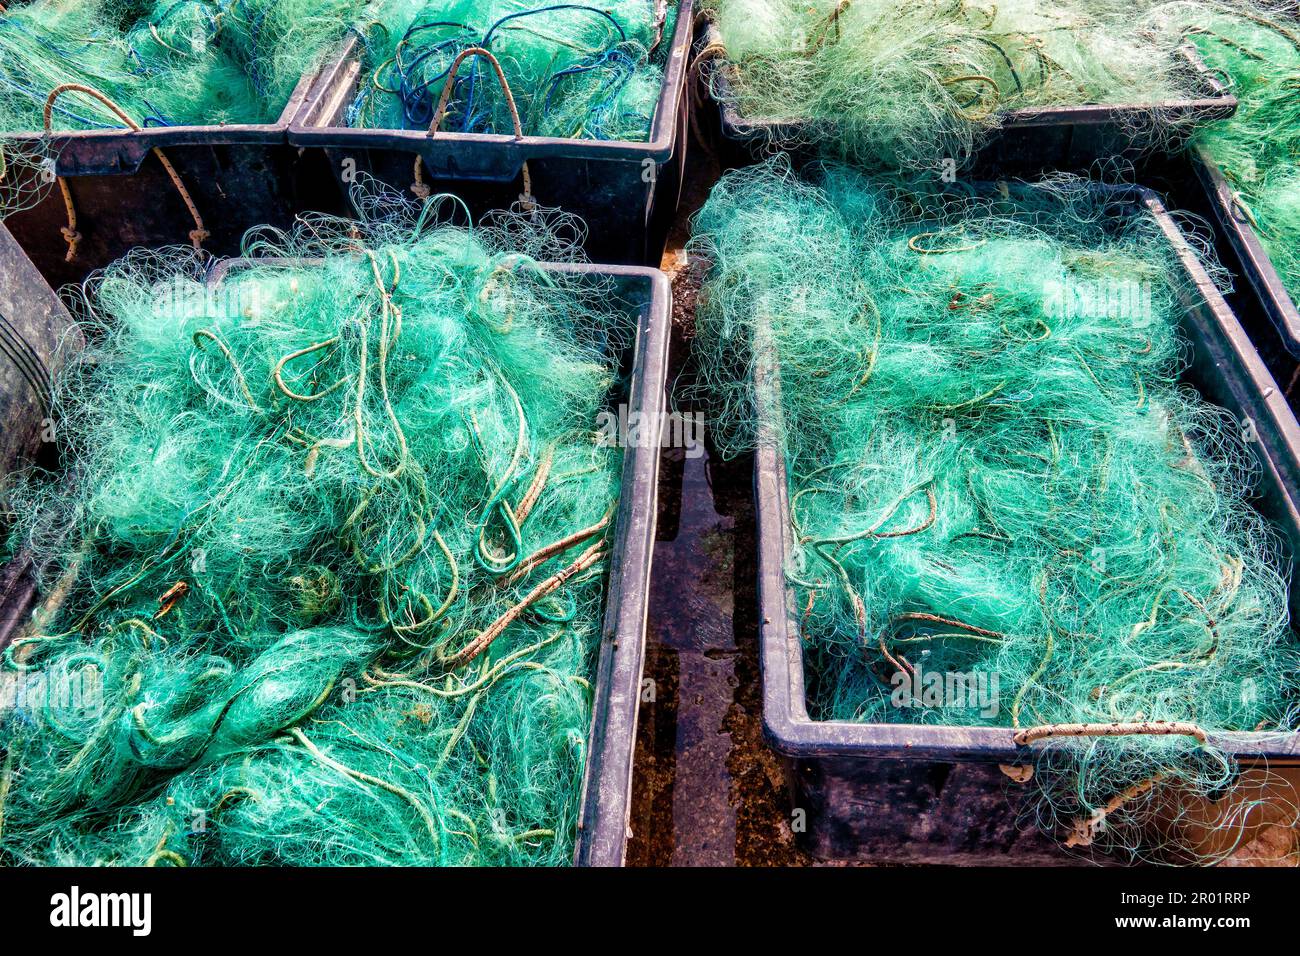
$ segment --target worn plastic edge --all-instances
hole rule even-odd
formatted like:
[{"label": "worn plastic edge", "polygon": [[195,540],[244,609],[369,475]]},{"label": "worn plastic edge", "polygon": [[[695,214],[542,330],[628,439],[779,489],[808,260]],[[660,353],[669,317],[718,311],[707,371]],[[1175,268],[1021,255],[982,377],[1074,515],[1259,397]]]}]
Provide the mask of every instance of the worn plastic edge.
[{"label": "worn plastic edge", "polygon": [[1193,162],[1198,179],[1206,191],[1217,220],[1241,262],[1245,274],[1254,292],[1277,331],[1287,352],[1300,360],[1300,314],[1253,225],[1241,215],[1231,185],[1205,148],[1196,149]]},{"label": "worn plastic edge", "polygon": [[[640,443],[625,448],[622,514],[617,543],[617,564],[611,567],[610,594],[617,597],[607,606],[598,671],[598,685],[607,687],[594,701],[588,758],[584,770],[574,862],[582,866],[615,867],[623,865],[630,829],[631,797],[654,543],[657,522],[659,443]],[[639,411],[661,422],[666,406],[667,371],[672,291],[666,275],[654,268],[593,266],[574,269],[604,275],[648,279],[651,297],[638,332],[629,413]]]},{"label": "worn plastic edge", "polygon": [[[664,84],[647,141],[593,140],[525,135],[521,138],[502,134],[439,132],[436,138],[442,143],[513,148],[519,152],[521,161],[553,157],[560,158],[623,159],[634,163],[649,158],[661,165],[671,160],[676,148],[676,117],[683,97],[693,30],[693,0],[680,0],[670,53],[664,71]],[[354,54],[358,40],[354,35],[341,43],[337,55],[319,70],[303,79],[310,88],[288,125],[288,142],[296,146],[393,149],[415,153],[432,137],[420,130],[386,130],[310,125],[310,118]]]},{"label": "worn plastic edge", "polygon": [[[84,339],[73,317],[58,295],[44,280],[26,253],[5,226],[0,221],[0,263],[7,261],[11,269],[4,275],[4,281],[11,284],[0,292],[0,301],[10,297],[19,304],[44,311],[50,319],[68,331],[67,346],[75,351],[84,346]],[[30,556],[26,549],[22,550],[0,569],[0,650],[7,646],[35,598],[36,584],[32,571]],[[0,462],[0,483],[5,479],[7,466]],[[11,361],[0,349],[0,364]]]},{"label": "worn plastic edge", "polygon": [[66,172],[56,164],[57,173],[73,177],[97,175],[122,175],[135,173],[152,149],[186,146],[226,145],[286,145],[290,120],[299,112],[310,89],[309,77],[304,77],[298,82],[276,121],[269,124],[231,124],[227,125],[148,127],[135,131],[129,129],[57,130],[48,135],[41,131],[1,134],[0,141],[47,144],[56,157],[68,150],[117,148],[118,155],[130,161],[120,169],[105,169],[92,163],[82,163]]},{"label": "worn plastic edge", "polygon": [[[802,644],[792,590],[786,584],[785,562],[793,547],[789,529],[788,486],[784,459],[775,440],[777,422],[761,419],[754,477],[759,556],[760,663],[763,689],[763,727],[765,739],[779,754],[794,758],[879,758],[1011,762],[1031,751],[1014,744],[1012,728],[972,728],[943,725],[874,724],[813,720],[806,712]],[[1227,374],[1249,380],[1237,384],[1262,399],[1260,461],[1283,490],[1293,541],[1300,532],[1300,514],[1297,510],[1295,477],[1300,474],[1300,425],[1230,309],[1154,192],[1137,186],[1106,190],[1117,196],[1125,193],[1154,217],[1175,249],[1203,301],[1206,322],[1218,327],[1238,367]],[[1211,743],[1234,757],[1256,764],[1300,762],[1300,732],[1288,735],[1228,732],[1210,735]],[[1275,436],[1280,445],[1264,443],[1265,433]],[[756,370],[756,383],[772,370]]]}]

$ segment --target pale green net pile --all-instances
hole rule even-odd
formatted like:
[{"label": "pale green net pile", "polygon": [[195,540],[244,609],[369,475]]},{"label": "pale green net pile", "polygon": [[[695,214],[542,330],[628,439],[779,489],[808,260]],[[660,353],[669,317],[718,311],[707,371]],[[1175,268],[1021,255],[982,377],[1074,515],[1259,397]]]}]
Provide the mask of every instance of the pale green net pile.
[{"label": "pale green net pile", "polygon": [[391,129],[429,129],[449,78],[452,83],[440,129],[451,132],[511,134],[516,131],[509,103],[491,63],[481,55],[468,55],[451,78],[456,59],[470,49],[484,49],[495,57],[502,69],[524,134],[581,139],[647,141],[664,83],[664,65],[670,52],[677,14],[676,0],[617,0],[613,4],[553,3],[536,0],[392,0],[367,33],[366,79],[346,115],[349,126]]},{"label": "pale green net pile", "polygon": [[39,143],[27,143],[21,144],[0,140],[0,220],[35,205],[48,190],[52,178],[48,172],[48,151]]},{"label": "pale green net pile", "polygon": [[93,344],[58,386],[56,415],[67,475],[32,476],[13,493],[20,545],[40,567],[43,603],[6,652],[0,679],[0,860],[35,864],[562,864],[572,857],[622,459],[595,431],[598,414],[619,392],[633,322],[608,287],[538,267],[536,257],[573,257],[535,226],[502,221],[473,231],[438,222],[436,198],[417,218],[388,199],[369,206],[370,226],[310,217],[295,232],[250,234],[248,255],[285,259],[236,268],[214,287],[189,249],[134,253],[89,281],[82,305]]},{"label": "pale green net pile", "polygon": [[[1293,729],[1298,653],[1287,613],[1289,563],[1278,536],[1248,502],[1258,474],[1247,427],[1181,384],[1185,353],[1176,329],[1185,277],[1153,220],[1073,179],[1033,188],[927,194],[833,167],[815,185],[795,179],[782,161],[724,176],[697,220],[696,251],[712,264],[703,292],[695,345],[721,451],[735,455],[766,437],[779,442],[788,470],[794,551],[786,567],[808,667],[808,710],[815,719],[1025,728],[1067,723],[1191,723],[1207,732]],[[1186,847],[1156,841],[1146,824],[1192,812],[1194,801],[1231,788],[1237,767],[1221,750],[1191,735],[1142,735],[1079,741],[1048,740],[1025,750],[1040,798],[1029,805],[1041,826],[1067,842],[1166,860],[1186,858]],[[977,694],[931,695],[924,673],[978,677]]]},{"label": "pale green net pile", "polygon": [[1233,117],[1198,130],[1193,143],[1204,148],[1225,174],[1235,190],[1238,212],[1254,227],[1292,298],[1300,297],[1300,23],[1291,12],[1237,2],[1234,10],[1196,5],[1186,14],[1187,29],[1205,61],[1231,81],[1231,90],[1240,103]]},{"label": "pale green net pile", "polygon": [[1022,108],[1100,104],[1141,104],[1150,107],[1145,121],[1156,135],[1168,132],[1159,104],[1204,95],[1203,83],[1176,52],[1183,38],[1171,25],[1166,5],[1149,1],[1088,0],[984,2],[965,0],[714,0],[709,6],[720,37],[719,68],[712,72],[713,95],[736,108],[742,125],[761,133],[764,123],[788,124],[778,135],[780,146],[813,140],[853,157],[896,165],[936,167],[946,157],[962,163],[1009,111]]}]

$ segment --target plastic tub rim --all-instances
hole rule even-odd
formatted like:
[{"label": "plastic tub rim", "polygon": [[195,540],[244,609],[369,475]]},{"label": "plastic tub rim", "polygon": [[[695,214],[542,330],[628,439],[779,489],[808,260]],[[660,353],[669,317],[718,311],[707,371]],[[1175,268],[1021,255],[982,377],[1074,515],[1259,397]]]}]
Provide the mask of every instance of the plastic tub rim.
[{"label": "plastic tub rim", "polygon": [[1232,187],[1222,170],[1210,155],[1208,149],[1202,146],[1197,148],[1192,160],[1197,176],[1207,193],[1219,222],[1242,263],[1247,279],[1282,340],[1286,351],[1292,356],[1300,360],[1300,312],[1284,284],[1256,229],[1239,211]]},{"label": "plastic tub rim", "polygon": [[[188,125],[112,129],[34,131],[0,134],[0,144],[6,141],[48,147],[55,158],[57,175],[72,176],[129,174],[136,172],[152,150],[183,146],[246,145],[286,145],[290,121],[297,114],[310,91],[310,76],[300,78],[275,122],[260,124]],[[83,161],[79,155],[84,152],[96,157],[96,161]],[[65,156],[70,151],[77,153],[76,162],[69,162]]]}]

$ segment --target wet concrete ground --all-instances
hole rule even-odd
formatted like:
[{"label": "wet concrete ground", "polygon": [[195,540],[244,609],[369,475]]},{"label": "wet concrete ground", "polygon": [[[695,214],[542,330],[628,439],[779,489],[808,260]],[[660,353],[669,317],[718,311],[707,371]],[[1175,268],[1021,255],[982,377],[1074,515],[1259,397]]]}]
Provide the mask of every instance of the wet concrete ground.
[{"label": "wet concrete ground", "polygon": [[643,702],[639,727],[629,863],[633,865],[708,865],[789,864],[803,862],[792,842],[781,764],[761,739],[761,694],[758,669],[754,531],[749,459],[725,463],[711,456],[689,457],[679,449],[666,452],[648,629],[646,676],[652,683],[654,700]]},{"label": "wet concrete ground", "polygon": [[[748,458],[727,463],[708,452],[665,449],[661,463],[660,506],[648,626],[646,676],[652,683],[654,699],[641,704],[628,864],[688,866],[789,865],[807,862],[794,846],[781,763],[763,744],[758,658],[752,464]],[[689,354],[702,264],[685,253],[690,217],[702,204],[719,173],[713,157],[697,148],[688,160],[687,190],[661,266],[673,278],[674,320],[671,369],[676,407],[681,412],[693,411],[680,386],[690,377]]]}]

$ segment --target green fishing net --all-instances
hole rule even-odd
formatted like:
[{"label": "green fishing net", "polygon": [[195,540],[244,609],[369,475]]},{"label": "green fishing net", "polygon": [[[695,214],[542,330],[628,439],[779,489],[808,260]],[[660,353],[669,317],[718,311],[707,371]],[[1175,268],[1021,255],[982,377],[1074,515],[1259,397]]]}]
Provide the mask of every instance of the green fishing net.
[{"label": "green fishing net", "polygon": [[[47,97],[64,83],[85,85],[113,101],[139,126],[209,125],[274,122],[284,109],[297,82],[367,8],[363,0],[32,0],[0,12],[0,133],[42,131]],[[52,128],[70,130],[124,127],[128,122],[100,100],[83,93],[67,93],[53,103]]]},{"label": "green fishing net", "polygon": [[1297,93],[1300,89],[1300,24],[1292,14],[1237,2],[1234,12],[1215,6],[1192,5],[1186,16],[1187,29],[1206,63],[1229,77],[1240,105],[1233,117],[1198,130],[1192,143],[1205,149],[1236,189],[1238,207],[1257,232],[1291,297],[1300,297],[1300,110],[1297,106]]},{"label": "green fishing net", "polygon": [[[394,129],[429,129],[457,59],[471,49],[486,49],[499,62],[524,134],[567,138],[647,141],[663,86],[663,68],[669,54],[677,13],[675,0],[621,0],[605,5],[516,0],[396,0],[384,7],[379,30],[370,29],[365,67],[368,77],[346,115],[349,126]],[[507,134],[515,132],[513,110],[490,60],[470,53],[456,70],[440,127],[443,131]]]},{"label": "green fishing net", "polygon": [[[820,720],[1029,728],[1073,723],[1192,724],[1205,731],[1288,731],[1294,727],[1297,651],[1287,612],[1289,564],[1278,537],[1248,502],[1258,472],[1243,425],[1180,382],[1186,355],[1177,330],[1180,293],[1193,294],[1157,224],[1102,188],[1067,179],[1021,189],[926,192],[831,166],[816,185],[797,180],[780,161],[725,175],[698,217],[695,250],[712,264],[702,295],[695,344],[715,439],[724,454],[738,454],[766,436],[780,443],[789,474],[793,551],[786,569],[805,650],[809,713]],[[1190,849],[1153,836],[1152,819],[1191,818],[1198,800],[1223,793],[1235,780],[1235,762],[1187,728],[1178,734],[1098,738],[1086,744],[1056,736],[1034,745],[1035,821],[1070,844],[1185,861]]]},{"label": "green fishing net", "polygon": [[53,182],[51,167],[48,163],[48,151],[40,142],[25,142],[7,141],[0,137],[0,222],[6,217],[35,205],[47,193]]},{"label": "green fishing net", "polygon": [[44,601],[8,649],[0,676],[0,860],[40,864],[563,864],[573,851],[621,457],[594,429],[615,388],[635,324],[600,282],[540,268],[537,257],[574,259],[543,223],[500,217],[478,229],[452,227],[453,203],[437,197],[417,215],[390,194],[366,201],[370,224],[307,217],[295,231],[250,233],[246,262],[212,285],[192,250],[136,251],[88,281],[81,306],[93,343],[57,387],[55,417],[68,471],[63,480],[33,475],[13,491],[21,545],[39,567]]},{"label": "green fishing net", "polygon": [[1142,120],[1154,135],[1173,131],[1160,109],[1161,102],[1201,95],[1200,83],[1175,52],[1181,37],[1166,27],[1163,5],[1149,1],[1088,0],[985,2],[968,0],[715,0],[709,6],[720,37],[721,68],[710,73],[714,97],[737,108],[742,125],[761,135],[764,124],[786,124],[774,133],[782,146],[813,140],[862,160],[880,160],[892,166],[938,166],[944,158],[964,162],[985,132],[998,126],[1005,112],[1019,108],[1111,103],[1150,104],[1149,116]]}]

